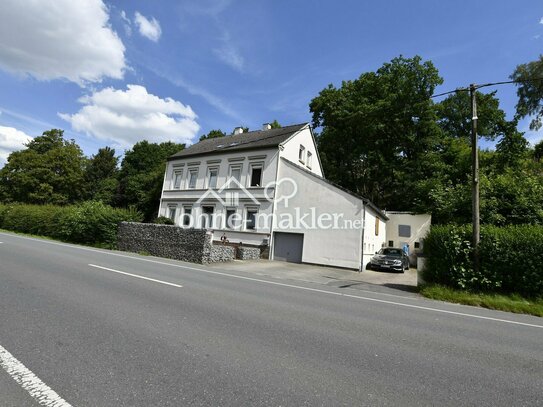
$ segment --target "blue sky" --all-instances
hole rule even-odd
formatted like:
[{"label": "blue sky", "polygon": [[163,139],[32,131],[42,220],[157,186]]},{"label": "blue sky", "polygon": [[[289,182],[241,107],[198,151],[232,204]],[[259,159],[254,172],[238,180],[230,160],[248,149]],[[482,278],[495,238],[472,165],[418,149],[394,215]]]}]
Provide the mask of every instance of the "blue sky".
[{"label": "blue sky", "polygon": [[[353,79],[401,54],[408,57],[419,55],[434,62],[446,82],[436,92],[450,90],[467,84],[506,80],[518,64],[538,59],[543,45],[543,5],[535,1],[482,0],[478,1],[365,1],[201,0],[195,1],[3,0],[0,7],[3,22],[0,27],[0,166],[10,151],[20,148],[25,140],[53,127],[64,129],[67,137],[75,139],[89,156],[105,145],[114,146],[119,153],[139,140],[190,142],[212,129],[228,131],[241,124],[255,130],[275,118],[283,125],[311,121],[307,104],[329,83],[340,85],[342,80]],[[516,100],[514,86],[508,85],[497,89],[503,109],[512,117]],[[541,140],[543,134],[527,132],[526,136],[532,143]],[[523,121],[520,130],[527,130],[528,122]]]}]

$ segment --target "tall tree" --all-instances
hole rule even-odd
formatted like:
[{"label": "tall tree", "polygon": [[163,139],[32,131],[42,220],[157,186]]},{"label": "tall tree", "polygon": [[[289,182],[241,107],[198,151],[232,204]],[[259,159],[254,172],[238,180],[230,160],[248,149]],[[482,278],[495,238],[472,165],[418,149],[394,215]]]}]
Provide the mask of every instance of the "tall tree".
[{"label": "tall tree", "polygon": [[97,153],[90,158],[87,166],[85,172],[86,188],[87,186],[86,194],[88,199],[100,201],[110,205],[114,204],[118,188],[118,181],[117,179],[119,158],[115,156],[115,150],[109,147],[99,148]]},{"label": "tall tree", "polygon": [[274,121],[270,123],[271,128],[274,129],[280,128],[282,127],[280,123],[275,119],[274,120]]},{"label": "tall tree", "polygon": [[439,137],[440,129],[437,125],[434,106],[431,97],[436,86],[443,82],[433,64],[418,57],[406,58],[400,56],[385,64],[375,72],[364,73],[356,80],[342,82],[340,89],[330,85],[319,93],[310,103],[310,110],[313,115],[313,127],[323,129],[317,138],[326,175],[339,184],[371,199],[383,208],[408,209],[416,199],[414,184],[432,174],[438,162],[433,155],[433,147]]},{"label": "tall tree", "polygon": [[84,169],[86,160],[79,146],[72,140],[64,140],[63,135],[63,130],[57,129],[52,129],[35,138],[26,144],[26,149],[11,153],[5,166],[0,171],[0,197],[5,202],[10,202],[66,204],[80,200],[84,194]]},{"label": "tall tree", "polygon": [[216,138],[224,137],[227,135],[222,130],[216,129],[217,130],[212,130],[208,133],[204,135],[202,135],[199,139],[199,141]]},{"label": "tall tree", "polygon": [[518,118],[533,116],[529,129],[536,130],[541,129],[543,114],[543,55],[541,55],[538,60],[523,64],[517,66],[510,79],[517,81],[517,91],[518,101],[516,107]]},{"label": "tall tree", "polygon": [[[471,129],[471,99],[468,92],[461,91],[451,95],[436,105],[439,124],[447,136],[462,138],[470,141]],[[505,113],[499,106],[499,100],[496,96],[496,90],[487,94],[476,92],[476,97],[478,117],[477,127],[478,135],[490,140],[494,140],[504,135],[507,131],[511,131],[510,122],[507,121]]]},{"label": "tall tree", "polygon": [[147,141],[141,141],[134,145],[132,149],[125,152],[119,175],[120,189],[119,204],[122,206],[128,206],[133,205],[144,214],[146,220],[150,220],[157,216],[167,158],[180,150],[184,149],[184,144],[177,144],[172,142],[156,143],[150,143]]}]

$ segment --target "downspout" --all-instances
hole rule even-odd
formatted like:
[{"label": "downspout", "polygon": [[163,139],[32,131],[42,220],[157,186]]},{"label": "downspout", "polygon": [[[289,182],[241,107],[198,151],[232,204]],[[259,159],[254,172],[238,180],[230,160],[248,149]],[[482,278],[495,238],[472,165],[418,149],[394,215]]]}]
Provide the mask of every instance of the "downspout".
[{"label": "downspout", "polygon": [[359,272],[362,272],[364,269],[364,239],[365,231],[366,205],[364,201],[362,201],[363,203],[362,225],[361,232],[361,240],[360,238],[361,244],[360,248],[361,256]]},{"label": "downspout", "polygon": [[279,166],[281,161],[280,156],[280,152],[284,147],[280,143],[276,155],[277,159],[276,168],[275,183],[276,187],[274,189],[274,197],[272,205],[272,222],[270,226],[270,235],[268,245],[269,243],[269,260],[273,260],[273,249],[274,245],[273,230],[275,222],[274,219],[276,205],[277,183],[278,174],[279,170]]}]

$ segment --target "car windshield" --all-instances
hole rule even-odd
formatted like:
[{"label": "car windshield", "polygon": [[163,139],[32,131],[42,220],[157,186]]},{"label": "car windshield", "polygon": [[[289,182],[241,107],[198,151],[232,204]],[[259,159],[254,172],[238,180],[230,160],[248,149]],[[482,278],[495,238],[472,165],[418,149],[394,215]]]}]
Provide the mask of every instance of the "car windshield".
[{"label": "car windshield", "polygon": [[402,250],[400,249],[390,248],[386,248],[380,250],[379,254],[386,255],[386,256],[401,257],[402,255]]}]

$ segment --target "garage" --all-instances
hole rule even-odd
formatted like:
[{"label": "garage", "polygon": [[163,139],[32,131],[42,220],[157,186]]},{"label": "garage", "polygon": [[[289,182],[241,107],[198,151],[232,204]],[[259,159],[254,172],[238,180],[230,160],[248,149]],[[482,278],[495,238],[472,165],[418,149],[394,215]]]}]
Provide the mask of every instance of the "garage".
[{"label": "garage", "polygon": [[303,245],[304,235],[296,233],[274,232],[274,239],[273,260],[283,261],[295,263],[301,263],[302,261]]}]

